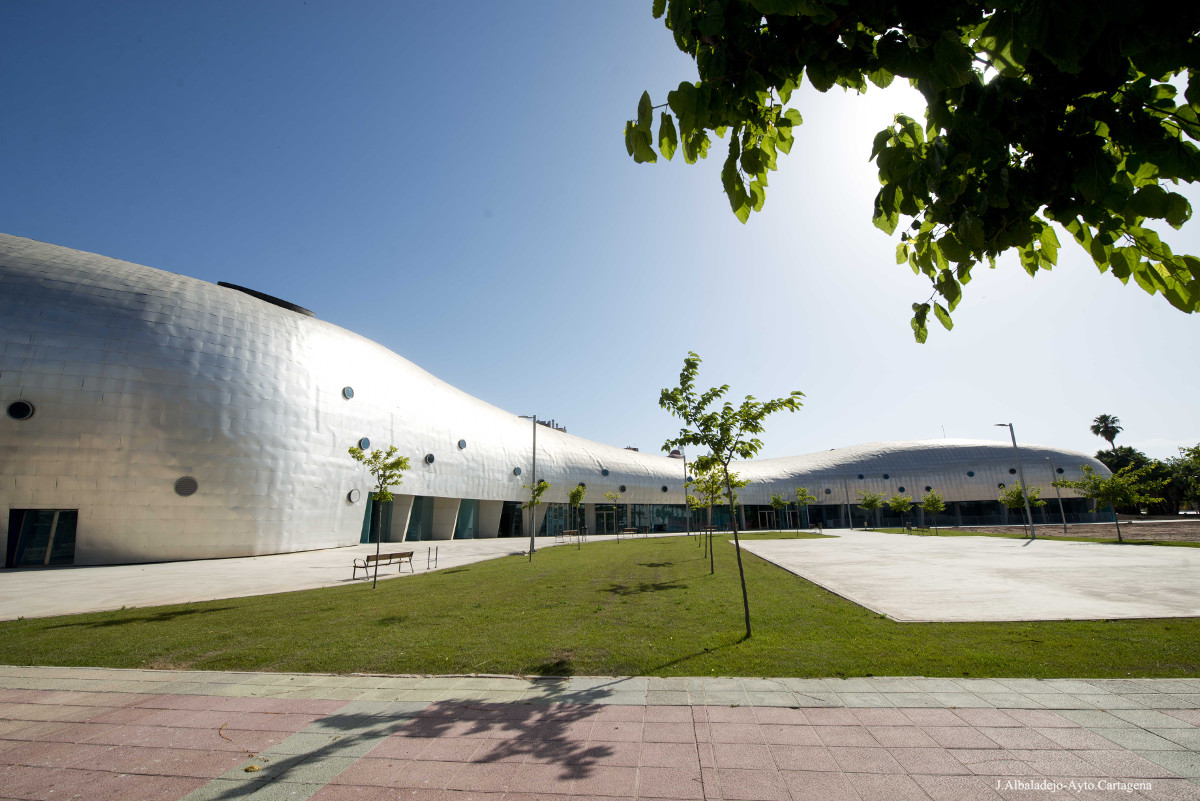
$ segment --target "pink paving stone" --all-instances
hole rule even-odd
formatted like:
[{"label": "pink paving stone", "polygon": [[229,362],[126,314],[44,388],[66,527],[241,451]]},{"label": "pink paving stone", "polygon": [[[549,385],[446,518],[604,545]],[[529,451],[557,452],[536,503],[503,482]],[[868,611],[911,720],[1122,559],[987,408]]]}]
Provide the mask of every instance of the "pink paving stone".
[{"label": "pink paving stone", "polygon": [[900,709],[884,708],[856,708],[851,710],[858,723],[867,726],[912,726],[911,722]]},{"label": "pink paving stone", "polygon": [[1064,750],[1031,750],[1017,749],[1010,752],[1013,757],[1027,764],[1035,771],[1043,775],[1076,776],[1088,775],[1094,771],[1094,766],[1074,753]]},{"label": "pink paving stone", "polygon": [[928,727],[932,726],[939,727],[964,726],[968,725],[951,710],[936,708],[911,708],[902,710],[906,717],[915,725]]},{"label": "pink paving stone", "polygon": [[714,743],[712,747],[717,768],[721,770],[728,768],[759,770],[769,770],[775,767],[774,761],[768,746],[754,744],[732,743]]},{"label": "pink paving stone", "polygon": [[42,776],[38,788],[38,794],[33,796],[26,794],[30,788],[27,784],[15,790],[18,797],[51,798],[88,798],[88,789],[109,774],[101,772],[70,769],[53,769]]},{"label": "pink paving stone", "polygon": [[1059,744],[1045,737],[1034,730],[1022,728],[984,727],[978,727],[978,731],[1002,747],[1009,749],[1057,749],[1062,748]]},{"label": "pink paving stone", "polygon": [[[560,740],[547,740],[549,741],[516,742],[517,746],[524,749],[526,753],[525,763],[558,765],[586,761],[582,755],[586,753],[586,744]],[[427,753],[422,755],[423,759],[429,758]]]},{"label": "pink paving stone", "polygon": [[95,724],[82,724],[58,722],[21,722],[20,726],[4,734],[5,737],[14,739],[65,742],[85,742],[91,738]]},{"label": "pink paving stone", "polygon": [[484,791],[508,791],[516,774],[523,766],[512,763],[476,763],[466,765],[449,781],[447,789],[477,792]]},{"label": "pink paving stone", "polygon": [[591,740],[606,741],[641,741],[643,734],[643,726],[642,722],[626,721],[597,721],[593,727],[590,736]]},{"label": "pink paving stone", "polygon": [[[373,786],[347,786],[330,784],[320,789],[311,797],[312,801],[395,801],[398,797],[397,791],[389,788]],[[491,796],[498,801],[503,798],[503,793],[498,793]],[[477,801],[481,796],[475,795],[470,797],[470,801]],[[467,797],[461,801],[469,801]]]},{"label": "pink paving stone", "polygon": [[760,726],[755,724],[715,722],[709,724],[709,735],[713,743],[763,744],[764,740]]},{"label": "pink paving stone", "polygon": [[568,759],[568,763],[585,762],[598,765],[624,767],[635,767],[639,764],[640,754],[644,746],[635,742],[617,742],[589,741],[583,749],[578,751]]},{"label": "pink paving stone", "polygon": [[814,728],[823,745],[830,746],[849,746],[872,747],[880,745],[862,726],[822,726]]},{"label": "pink paving stone", "polygon": [[781,776],[794,801],[859,801],[859,797],[845,775],[840,773],[819,773],[800,771],[784,771]]},{"label": "pink paving stone", "polygon": [[715,768],[715,758],[713,752],[713,744],[706,742],[699,742],[696,744],[698,760],[701,768]]},{"label": "pink paving stone", "polygon": [[384,739],[367,753],[366,757],[385,759],[413,759],[418,758],[425,748],[436,740],[429,738],[414,738],[392,735]]},{"label": "pink paving stone", "polygon": [[827,749],[821,746],[789,746],[772,745],[770,749],[772,757],[777,768],[781,770],[832,772],[840,772],[840,768]]},{"label": "pink paving stone", "polygon": [[840,725],[838,726],[858,725],[859,721],[851,709],[837,708],[807,708],[802,711],[810,725],[817,726]]},{"label": "pink paving stone", "polygon": [[784,725],[808,725],[808,721],[802,710],[788,707],[754,707],[755,719],[761,724]]},{"label": "pink paving stone", "polygon": [[1029,709],[1009,709],[1004,712],[1024,726],[1035,727],[1079,728],[1077,724],[1057,713],[1049,710]]},{"label": "pink paving stone", "polygon": [[754,770],[718,769],[721,796],[729,801],[786,801],[790,798],[787,788],[776,770]]},{"label": "pink paving stone", "polygon": [[891,748],[926,747],[933,747],[938,744],[919,727],[909,725],[905,726],[868,726],[867,729],[875,740],[881,745]]},{"label": "pink paving stone", "polygon": [[510,783],[510,790],[519,793],[556,793],[566,795],[570,794],[573,781],[569,774],[565,775],[563,769],[558,766],[529,764],[520,764],[514,773]]},{"label": "pink paving stone", "polygon": [[135,761],[131,767],[121,769],[130,772],[148,774],[205,778],[214,779],[246,761],[247,755],[242,752],[191,750],[185,749],[126,747],[117,745],[112,753],[128,754],[129,759]]},{"label": "pink paving stone", "polygon": [[716,768],[701,767],[701,774],[705,799],[719,799],[721,798],[718,774]]},{"label": "pink paving stone", "polygon": [[762,724],[760,728],[764,740],[770,744],[793,745],[818,745],[822,744],[816,727],[805,725],[790,725]]},{"label": "pink paving stone", "polygon": [[1095,766],[1109,778],[1149,778],[1158,777],[1171,778],[1176,777],[1175,773],[1131,752],[1120,750],[1081,750],[1073,753]]},{"label": "pink paving stone", "polygon": [[953,756],[953,752],[940,748],[897,748],[889,751],[907,774],[947,775],[971,775],[972,771]]},{"label": "pink paving stone", "polygon": [[899,773],[903,772],[899,765],[885,748],[846,747],[829,747],[829,752],[845,772],[888,773]]},{"label": "pink paving stone", "polygon": [[928,797],[924,790],[909,776],[902,774],[849,774],[847,777],[862,801],[928,801]]},{"label": "pink paving stone", "polygon": [[918,775],[913,778],[925,791],[933,801],[1002,801],[1002,797],[993,790],[994,782],[980,777],[950,776],[934,776]]},{"label": "pink paving stone", "polygon": [[572,794],[629,797],[633,797],[636,792],[638,769],[630,767],[602,767],[587,768],[573,783],[571,789]]},{"label": "pink paving stone", "polygon": [[644,714],[644,722],[654,722],[691,723],[693,719],[691,709],[686,706],[646,706]]},{"label": "pink paving stone", "polygon": [[353,763],[333,779],[329,783],[341,785],[365,785],[387,787],[397,787],[401,785],[410,768],[412,761],[400,759],[383,759],[363,758]]},{"label": "pink paving stone", "polygon": [[927,726],[923,729],[938,745],[949,748],[989,749],[996,747],[996,743],[976,729],[966,726],[945,727],[937,726]]},{"label": "pink paving stone", "polygon": [[46,778],[55,773],[56,769],[37,766],[11,765],[0,766],[0,785],[5,796],[22,799],[43,797]]},{"label": "pink paving stone", "polygon": [[647,742],[642,745],[640,755],[640,764],[644,767],[675,768],[698,768],[699,764],[696,745],[689,743],[655,743]]},{"label": "pink paving stone", "polygon": [[640,722],[644,721],[645,707],[613,704],[613,705],[601,705],[591,717],[592,721],[621,722]]},{"label": "pink paving stone", "polygon": [[694,724],[690,722],[657,722],[649,721],[644,724],[642,740],[646,742],[665,743],[692,743],[695,738]]},{"label": "pink paving stone", "polygon": [[691,710],[693,722],[700,723],[708,723],[709,721],[707,707],[699,706],[693,706]]},{"label": "pink paving stone", "polygon": [[1023,762],[1012,757],[1010,753],[1001,749],[958,749],[953,751],[954,757],[964,764],[973,774],[984,776],[1005,776],[1026,778],[1039,775]]},{"label": "pink paving stone", "polygon": [[42,704],[26,704],[16,704],[4,713],[5,718],[15,720],[46,721],[85,722],[116,708],[109,708],[89,706],[65,705],[61,706]]},{"label": "pink paving stone", "polygon": [[497,763],[501,762],[516,763],[522,763],[528,760],[528,743],[522,741],[493,739],[483,741],[483,747],[476,751],[472,758],[471,762],[488,763]]},{"label": "pink paving stone", "polygon": [[460,738],[450,738],[448,739],[436,739],[430,742],[420,755],[420,759],[425,760],[457,762],[468,762],[482,748],[487,748],[480,739]]},{"label": "pink paving stone", "polygon": [[709,723],[756,723],[754,707],[706,706]]},{"label": "pink paving stone", "polygon": [[998,709],[982,708],[961,708],[955,710],[955,714],[968,724],[977,727],[1009,727],[1022,725],[1006,712]]},{"label": "pink paving stone", "polygon": [[134,707],[123,707],[106,713],[95,718],[90,722],[115,724],[138,723],[153,715],[158,714],[156,710]]},{"label": "pink paving stone", "polygon": [[697,722],[693,724],[695,737],[697,742],[712,742],[711,729],[712,724],[704,722]]},{"label": "pink paving stone", "polygon": [[1103,737],[1083,728],[1041,728],[1036,731],[1065,749],[1078,750],[1084,749],[1099,750],[1111,750],[1113,743]]},{"label": "pink paving stone", "polygon": [[1139,791],[1139,796],[1150,801],[1195,801],[1198,795],[1196,784],[1186,779],[1153,779],[1153,789]]},{"label": "pink paving stone", "polygon": [[1163,710],[1165,713],[1194,726],[1200,727],[1200,709],[1188,709],[1184,710]]},{"label": "pink paving stone", "polygon": [[176,801],[207,783],[204,779],[123,774],[107,774],[104,778],[88,784],[84,797],[89,801],[129,801],[134,798],[140,801]]},{"label": "pink paving stone", "polygon": [[644,767],[639,770],[637,789],[638,796],[642,798],[671,798],[694,799],[703,798],[703,784],[699,767],[688,769],[660,767]]}]

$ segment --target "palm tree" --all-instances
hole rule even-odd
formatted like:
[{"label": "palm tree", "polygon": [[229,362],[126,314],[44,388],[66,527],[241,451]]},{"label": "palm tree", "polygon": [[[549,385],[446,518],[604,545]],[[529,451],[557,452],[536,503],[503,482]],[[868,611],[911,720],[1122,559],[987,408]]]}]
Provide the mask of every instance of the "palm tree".
[{"label": "palm tree", "polygon": [[1101,414],[1095,418],[1090,428],[1091,432],[1107,441],[1115,452],[1114,439],[1123,430],[1118,417],[1106,414]]}]

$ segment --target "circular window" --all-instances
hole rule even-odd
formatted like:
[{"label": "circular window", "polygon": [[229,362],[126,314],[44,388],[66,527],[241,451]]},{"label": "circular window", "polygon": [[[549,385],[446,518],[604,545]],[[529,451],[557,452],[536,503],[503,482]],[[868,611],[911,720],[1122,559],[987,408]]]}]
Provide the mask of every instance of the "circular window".
[{"label": "circular window", "polygon": [[359,449],[365,450],[369,449],[371,444],[369,438],[364,437],[359,440],[358,445]]},{"label": "circular window", "polygon": [[601,474],[602,472],[602,476],[608,476],[610,473],[609,469],[604,468],[606,469],[602,469]]},{"label": "circular window", "polygon": [[1001,489],[1004,489],[1006,485],[1004,484],[1006,483],[1000,483],[996,486]]},{"label": "circular window", "polygon": [[435,457],[431,452],[424,457],[424,462],[427,464],[431,464],[435,462]]},{"label": "circular window", "polygon": [[520,476],[522,471],[520,467],[515,467],[512,472],[514,476]]},{"label": "circular window", "polygon": [[1009,472],[1010,475],[1015,475],[1018,471],[1014,468],[1009,468],[1008,472]]},{"label": "circular window", "polygon": [[883,479],[887,480],[888,479],[890,478],[889,474],[885,474],[887,473],[883,474]]},{"label": "circular window", "polygon": [[661,488],[661,490],[663,493],[667,493],[668,491],[668,487],[665,485],[664,484]]},{"label": "circular window", "polygon": [[187,497],[195,494],[198,490],[198,482],[194,477],[188,476],[183,476],[176,480],[174,484],[174,490],[176,494],[182,497]]},{"label": "circular window", "polygon": [[343,397],[348,400],[353,398],[355,393],[352,387],[347,386],[343,388],[342,393]]},{"label": "circular window", "polygon": [[626,486],[624,485],[620,485],[618,489],[618,491],[622,493],[626,492]]},{"label": "circular window", "polygon": [[467,448],[467,443],[465,439],[460,439],[457,444],[460,450]]},{"label": "circular window", "polygon": [[926,492],[928,492],[932,491],[932,487],[928,485],[924,488]]},{"label": "circular window", "polygon": [[825,494],[831,494],[831,490],[830,488],[826,488],[825,490]]},{"label": "circular window", "polygon": [[865,478],[864,474],[858,474],[857,478],[860,480],[864,479]]},{"label": "circular window", "polygon": [[359,501],[361,497],[361,492],[358,488],[350,490],[347,494],[347,500],[351,503],[355,503]]},{"label": "circular window", "polygon": [[903,493],[905,492],[905,487],[902,486],[898,488],[898,492]]},{"label": "circular window", "polygon": [[583,482],[579,482],[578,486],[586,489],[586,484]]},{"label": "circular window", "polygon": [[974,477],[975,474],[974,471],[967,471],[967,476],[970,477]]},{"label": "circular window", "polygon": [[1064,473],[1064,469],[1060,467],[1061,468],[1056,468],[1055,472],[1058,474],[1062,474]]},{"label": "circular window", "polygon": [[27,420],[33,416],[35,412],[35,408],[31,403],[22,400],[16,401],[8,405],[7,409],[7,413],[9,417],[15,420],[22,421]]}]

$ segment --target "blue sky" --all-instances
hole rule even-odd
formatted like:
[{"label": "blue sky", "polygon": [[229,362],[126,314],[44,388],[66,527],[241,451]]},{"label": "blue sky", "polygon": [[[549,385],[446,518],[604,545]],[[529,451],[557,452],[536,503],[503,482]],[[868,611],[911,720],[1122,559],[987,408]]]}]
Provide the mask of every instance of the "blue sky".
[{"label": "blue sky", "polygon": [[[899,111],[919,115],[922,106],[907,87],[860,96],[804,90],[792,98],[806,121],[772,181],[765,209],[744,226],[730,213],[718,181],[720,163],[636,165],[625,154],[622,130],[644,88],[658,101],[695,70],[642,0],[597,3],[203,2],[58,2],[0,3],[0,89],[7,123],[0,128],[0,230],[214,281],[232,281],[308,306],[321,318],[372,338],[464,390],[510,411],[556,419],[582,437],[654,451],[679,426],[657,407],[658,389],[673,384],[688,349],[703,356],[701,383],[730,383],[734,394],[772,397],[802,389],[806,407],[769,424],[763,456],[782,456],[875,440],[1004,436],[992,423],[1014,422],[1020,440],[1093,452],[1102,444],[1087,428],[1098,413],[1118,414],[1126,430],[1117,440],[1163,458],[1200,439],[1200,317],[1179,314],[1160,299],[1101,275],[1064,234],[1061,266],[1031,280],[1010,260],[976,273],[949,333],[935,326],[925,346],[912,342],[909,304],[929,297],[927,284],[893,262],[895,241],[870,225],[877,180],[868,158],[872,136]],[[1200,253],[1200,222],[1165,236],[1180,251]]]}]

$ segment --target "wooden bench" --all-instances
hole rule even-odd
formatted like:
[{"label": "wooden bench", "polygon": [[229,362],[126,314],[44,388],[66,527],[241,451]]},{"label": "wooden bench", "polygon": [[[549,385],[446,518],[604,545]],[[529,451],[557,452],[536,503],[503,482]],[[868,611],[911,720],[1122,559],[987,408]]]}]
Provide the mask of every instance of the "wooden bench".
[{"label": "wooden bench", "polygon": [[415,573],[412,563],[413,551],[373,554],[362,559],[354,558],[353,563],[353,570],[352,579],[357,577],[357,572],[360,568],[369,575],[371,567],[378,565],[385,565],[397,564],[399,572],[402,572],[402,567],[405,562],[409,563],[410,571]]},{"label": "wooden bench", "polygon": [[579,535],[579,530],[564,530],[556,533],[556,541],[569,541],[570,539]]}]

